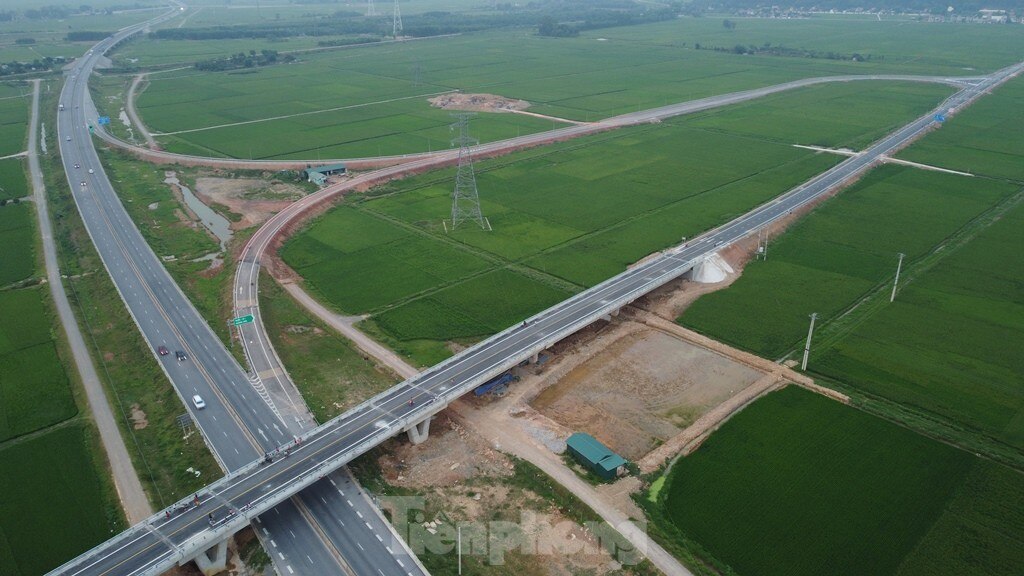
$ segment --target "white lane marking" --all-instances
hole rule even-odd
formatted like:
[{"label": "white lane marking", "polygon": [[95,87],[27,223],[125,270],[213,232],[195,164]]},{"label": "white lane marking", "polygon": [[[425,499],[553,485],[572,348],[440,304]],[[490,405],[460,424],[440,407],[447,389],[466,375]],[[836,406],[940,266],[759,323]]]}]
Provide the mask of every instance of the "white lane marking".
[{"label": "white lane marking", "polygon": [[339,489],[338,491],[340,495],[344,496],[345,495],[343,491]]},{"label": "white lane marking", "polygon": [[345,523],[341,520],[339,519],[338,521],[341,526],[344,527],[345,525]]},{"label": "white lane marking", "polygon": [[376,538],[381,542],[383,541],[382,537],[378,534],[375,534]]},{"label": "white lane marking", "polygon": [[321,496],[320,498],[323,503],[326,504],[327,504],[327,503],[325,498]]},{"label": "white lane marking", "polygon": [[334,485],[336,488],[336,484],[333,478],[328,478],[330,483],[331,483],[333,487]]},{"label": "white lane marking", "polygon": [[268,531],[265,527],[261,529],[263,531],[265,535],[269,535],[269,533]]},{"label": "white lane marking", "polygon": [[358,515],[360,519],[361,518],[363,517],[360,511],[356,510],[357,514]]},{"label": "white lane marking", "polygon": [[277,548],[277,546],[276,542],[272,539],[271,538],[270,542],[274,548]]},{"label": "white lane marking", "polygon": [[377,568],[378,572],[381,576],[385,576],[383,572],[380,568]]},{"label": "white lane marking", "polygon": [[397,562],[399,566],[404,568],[404,563],[400,560],[402,559],[396,558],[396,562]]},{"label": "white lane marking", "polygon": [[392,550],[391,550],[389,546],[385,546],[385,548],[389,554],[394,554]]},{"label": "white lane marking", "polygon": [[286,568],[290,574],[294,574],[294,572],[291,566],[290,565],[286,565]]},{"label": "white lane marking", "polygon": [[309,555],[306,555],[307,558],[310,564],[313,565],[314,563],[312,559],[311,559]]},{"label": "white lane marking", "polygon": [[283,554],[279,552],[280,553],[278,553],[281,560],[284,560],[284,556]]},{"label": "white lane marking", "polygon": [[296,540],[296,536],[294,532],[290,529],[289,528],[289,532],[294,540],[295,538]]},{"label": "white lane marking", "polygon": [[359,550],[365,550],[362,545],[358,542],[356,542],[357,546],[361,549]]},{"label": "white lane marking", "polygon": [[350,507],[353,507],[353,505],[351,501],[350,500],[346,500],[346,501]]}]

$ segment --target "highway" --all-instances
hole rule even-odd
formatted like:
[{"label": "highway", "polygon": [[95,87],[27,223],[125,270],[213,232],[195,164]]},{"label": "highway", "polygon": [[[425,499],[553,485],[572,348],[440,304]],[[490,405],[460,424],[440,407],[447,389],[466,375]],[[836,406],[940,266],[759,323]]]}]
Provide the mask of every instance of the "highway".
[{"label": "highway", "polygon": [[[1019,63],[964,88],[936,108],[828,171],[756,209],[681,246],[667,251],[530,318],[526,324],[514,326],[403,382],[309,432],[289,448],[289,455],[266,463],[257,460],[238,468],[203,491],[204,506],[183,511],[168,520],[158,515],[58,568],[53,574],[155,574],[243,526],[253,518],[288,500],[293,494],[324,479],[332,471],[413,424],[441,410],[446,404],[482,383],[572,333],[685,273],[707,256],[815,200],[864,173],[882,157],[901,148],[934,125],[934,113],[952,114],[1022,69]],[[185,302],[186,311],[156,307],[189,326],[195,311]],[[152,317],[140,317],[133,311],[144,333],[154,342],[172,333],[147,332],[145,327]],[[392,176],[415,169],[413,162],[392,168]],[[122,261],[115,253],[108,267],[113,275]],[[163,359],[166,370],[189,370],[187,363],[171,366]],[[245,382],[225,382],[225,386],[253,389]],[[157,293],[147,300],[159,303],[170,294]],[[140,238],[137,246],[123,249],[149,252]],[[138,274],[167,275],[161,271],[143,269]],[[248,261],[249,273],[256,274],[257,261]],[[195,342],[190,331],[179,345]],[[79,127],[73,139],[87,138]],[[230,417],[228,403],[223,401],[223,414]],[[214,377],[221,366],[210,362]],[[170,331],[183,324],[167,322]],[[208,373],[203,369],[193,378],[202,378]],[[78,191],[76,201],[89,192]],[[107,207],[116,213],[120,205]],[[121,225],[134,229],[128,220]],[[232,405],[252,406],[244,402]]]},{"label": "highway", "polygon": [[[230,472],[293,440],[299,429],[290,429],[266,400],[174,282],[125,211],[99,161],[88,126],[97,116],[88,96],[87,81],[97,61],[106,50],[144,25],[128,27],[96,45],[71,68],[60,99],[66,108],[58,114],[58,134],[61,156],[73,197],[91,239],[128,310],[161,366],[221,467]],[[336,471],[319,486],[280,504],[259,520],[260,535],[282,573],[316,574],[348,572],[402,576],[423,573],[400,542],[395,543],[389,528],[363,493],[355,489],[345,498],[328,482],[351,482],[344,471]],[[161,531],[173,528],[177,515],[167,517],[161,510],[156,521],[149,521],[152,536],[163,543]],[[207,406],[197,410],[190,398],[199,394]],[[175,10],[145,24],[151,25],[175,15]],[[171,352],[162,356],[155,351],[163,345]],[[187,355],[186,361],[175,358],[177,350]]]}]

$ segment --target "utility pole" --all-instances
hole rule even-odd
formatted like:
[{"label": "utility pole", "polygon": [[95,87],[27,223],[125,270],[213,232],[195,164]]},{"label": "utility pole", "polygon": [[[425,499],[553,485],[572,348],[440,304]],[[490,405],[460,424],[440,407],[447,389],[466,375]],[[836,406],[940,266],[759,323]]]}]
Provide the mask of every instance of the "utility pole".
[{"label": "utility pole", "polygon": [[899,259],[893,287],[890,299],[890,302],[893,302],[896,294],[899,277],[901,270],[902,262],[905,256],[904,252],[898,254]]},{"label": "utility pole", "polygon": [[808,363],[809,353],[815,322],[817,317],[817,313],[812,313],[810,316],[810,324],[806,342],[802,361],[801,370],[805,372]]},{"label": "utility pole", "polygon": [[368,0],[368,3],[367,12],[366,16],[370,17],[378,15],[376,13],[375,7],[374,0]]}]

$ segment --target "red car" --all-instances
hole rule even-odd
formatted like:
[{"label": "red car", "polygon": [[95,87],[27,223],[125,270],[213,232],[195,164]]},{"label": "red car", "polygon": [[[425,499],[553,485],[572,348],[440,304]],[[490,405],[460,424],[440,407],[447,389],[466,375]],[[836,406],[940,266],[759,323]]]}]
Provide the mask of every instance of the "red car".
[{"label": "red car", "polygon": [[164,346],[159,346],[157,350],[158,350],[159,355],[164,356],[168,355],[169,354],[169,350]]}]

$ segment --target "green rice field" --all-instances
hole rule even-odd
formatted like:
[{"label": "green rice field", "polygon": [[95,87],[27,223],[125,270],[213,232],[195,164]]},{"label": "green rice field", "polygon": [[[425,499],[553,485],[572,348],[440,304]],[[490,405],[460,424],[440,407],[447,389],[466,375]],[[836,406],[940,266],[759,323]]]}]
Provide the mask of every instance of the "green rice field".
[{"label": "green rice field", "polygon": [[36,264],[34,215],[30,204],[26,203],[12,204],[0,206],[0,246],[6,247],[0,253],[0,288],[30,277],[34,274]]},{"label": "green rice field", "polygon": [[993,216],[994,221],[963,246],[952,248],[930,268],[905,283],[893,303],[862,319],[813,356],[812,370],[852,386],[871,395],[885,398],[977,431],[1024,453],[1024,355],[1020,354],[1024,320],[1024,212],[1019,193],[1017,206]]},{"label": "green rice field", "polygon": [[[836,33],[846,23],[821,20],[808,22],[808,31],[795,35],[801,46],[823,50],[832,43],[855,52],[885,55],[867,62],[771,56],[746,56],[694,48],[695,38],[721,38],[721,23],[683,18],[672,22],[594,31],[577,38],[541,38],[526,30],[479,33],[318,53],[301,53],[296,63],[254,70],[208,73],[189,68],[150,75],[151,84],[138,100],[145,121],[171,151],[243,158],[334,158],[408,153],[448,147],[448,113],[428,106],[427,97],[446,91],[493,94],[530,101],[532,112],[578,121],[595,120],[641,109],[807,77],[840,74],[902,73],[973,75],[1013,63],[1024,43],[1020,36],[990,27],[955,27],[975,51],[939,49],[934,27],[912,22],[857,22],[855,31]],[[476,121],[477,135],[485,141],[552,128],[551,122],[517,114],[481,114]],[[741,37],[761,45],[771,37],[777,45],[793,38],[801,22],[745,21],[729,39],[731,48]],[[842,119],[857,116],[855,99],[818,121],[840,127]],[[277,135],[273,140],[259,137],[270,131]],[[149,50],[142,41],[134,50]],[[207,50],[208,41],[195,49]]]},{"label": "green rice field", "polygon": [[[867,94],[856,84],[816,87],[786,95],[795,99],[810,118],[826,114],[844,94],[873,101],[862,108],[863,119],[834,134],[823,124],[819,131],[784,129],[789,110],[778,97],[766,102],[760,113],[748,105],[590,137],[477,163],[477,175],[483,210],[494,230],[487,233],[469,225],[447,234],[441,221],[450,209],[452,169],[431,173],[386,186],[330,212],[285,244],[281,257],[304,277],[312,291],[345,314],[372,314],[367,328],[419,362],[429,364],[450,354],[443,341],[474,341],[514,323],[583,288],[604,280],[646,255],[735,217],[835,164],[839,158],[793,147],[791,139],[814,143],[829,138],[838,145],[855,145],[869,135],[929,109],[948,89],[929,85],[884,85]],[[906,94],[901,108],[892,106],[901,92]],[[741,134],[729,132],[742,124]],[[744,125],[734,118],[750,118]]]},{"label": "green rice field", "polygon": [[1017,187],[1003,183],[886,165],[865,176],[859,183],[822,205],[769,246],[768,259],[747,264],[742,277],[726,289],[701,297],[679,318],[682,324],[725,342],[769,358],[778,358],[797,348],[807,331],[809,314],[818,312],[819,322],[826,323],[876,287],[892,280],[900,251],[907,255],[907,263],[919,258],[993,204],[1013,193]]},{"label": "green rice field", "polygon": [[668,532],[697,542],[708,553],[740,574],[792,576],[831,574],[913,575],[919,574],[1016,575],[1024,557],[1024,475],[833,401],[792,386],[763,398],[730,419],[694,453],[676,462],[659,500]]},{"label": "green rice field", "polygon": [[986,176],[1024,182],[1024,115],[1020,112],[1024,107],[1024,78],[1016,78],[961,113],[948,119],[942,128],[929,134],[918,143],[901,153],[900,157],[915,161]]},{"label": "green rice field", "polygon": [[0,572],[6,576],[37,576],[110,537],[124,528],[118,500],[108,481],[104,479],[106,463],[91,456],[102,453],[90,427],[79,419],[47,432],[24,440],[0,444],[0,513]]}]

